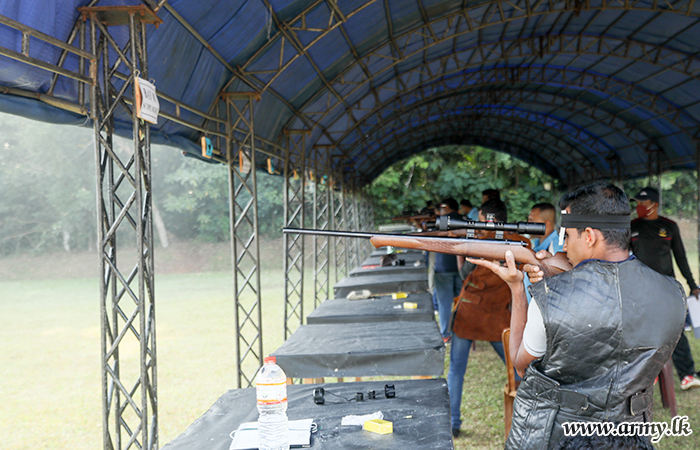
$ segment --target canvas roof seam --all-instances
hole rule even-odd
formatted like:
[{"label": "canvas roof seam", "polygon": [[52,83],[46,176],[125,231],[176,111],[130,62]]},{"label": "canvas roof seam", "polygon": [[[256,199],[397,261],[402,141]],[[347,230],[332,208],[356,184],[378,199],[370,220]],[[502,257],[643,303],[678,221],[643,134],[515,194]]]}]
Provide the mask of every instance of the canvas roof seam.
[{"label": "canvas roof seam", "polygon": [[[501,144],[516,147],[523,152],[519,154],[519,158],[529,162],[536,161],[538,156],[529,152],[530,145],[525,147],[516,140],[534,141],[534,139],[528,138],[524,138],[523,135],[515,136],[513,140],[504,141],[493,135],[473,136],[475,135],[450,135],[442,132],[439,136],[433,135],[430,140],[418,142],[414,148],[410,147],[406,148],[406,157],[409,157],[421,151],[420,149],[433,148],[443,145],[482,145],[485,140]],[[543,171],[556,178],[562,178],[564,172],[556,168],[543,168]],[[382,171],[387,167],[383,166],[377,166],[365,174],[368,179],[373,179],[379,171]],[[547,164],[550,161],[540,161]]]},{"label": "canvas roof seam", "polygon": [[[470,122],[474,120],[479,121],[484,117],[488,120],[505,120],[531,126],[538,124],[547,127],[547,124],[540,122],[544,119],[540,116],[536,117],[541,121],[533,121],[516,114],[512,111],[506,111],[506,113],[497,112],[494,115],[492,109],[477,110],[470,108],[465,110],[468,114],[462,113],[450,112],[447,116],[452,116],[461,117],[466,116]],[[550,129],[560,131],[561,135],[550,134],[557,139],[572,139],[576,140],[576,137],[567,135],[564,129],[569,125],[559,121],[559,127],[550,127]],[[401,126],[388,135],[395,134],[399,137],[395,138],[400,140],[401,134],[400,135]],[[416,126],[412,124],[413,121],[406,122],[406,124],[402,126],[409,129]],[[585,159],[590,159],[590,156],[581,153]],[[592,151],[592,155],[599,157],[598,153]],[[570,144],[574,147],[578,148],[578,145]],[[368,150],[372,147],[368,145]],[[382,139],[386,139],[385,135]]]},{"label": "canvas roof seam", "polygon": [[[597,40],[600,41],[607,39],[615,40],[619,40],[619,38],[610,38],[603,36],[589,36],[585,38],[595,41]],[[583,38],[581,36],[575,35],[562,35],[554,38],[558,38],[562,41],[564,37],[575,39],[579,41],[580,43]],[[650,47],[655,48],[655,46],[649,44],[643,43],[636,43],[637,45]],[[494,45],[493,44],[495,43],[484,43],[479,46],[480,49],[484,46]],[[529,41],[531,37],[527,37],[525,41]],[[498,60],[504,60],[508,58],[506,57],[507,58],[502,58]],[[323,115],[326,116],[330,111],[329,111]],[[359,88],[354,88],[353,92],[358,89]],[[324,119],[322,118],[318,120],[320,122]],[[659,51],[662,50],[658,48],[655,50]],[[670,51],[674,53],[678,53],[671,50]],[[629,46],[629,42],[628,44],[624,44]],[[590,47],[591,43],[589,43]],[[564,50],[566,49],[562,49],[562,51]],[[332,107],[331,110],[333,109]]]},{"label": "canvas roof seam", "polygon": [[[504,144],[517,146],[521,149],[528,151],[522,155],[523,159],[535,160],[537,155],[530,151],[531,145],[524,146],[523,139],[526,144],[534,142],[538,143],[537,147],[541,149],[547,149],[552,145],[548,142],[540,143],[542,140],[541,134],[547,131],[539,132],[533,137],[525,133],[519,133],[510,129],[507,123],[497,122],[489,128],[484,127],[476,133],[448,133],[441,129],[438,137],[434,132],[428,141],[412,138],[406,139],[412,146],[404,147],[405,151],[409,156],[418,152],[423,148],[429,148],[436,145],[437,141],[447,145],[452,144],[472,142],[470,143],[477,144],[487,139]],[[551,152],[547,152],[550,156],[551,161],[556,161],[558,156],[564,154],[561,152],[557,152],[556,148],[565,142],[559,141]],[[371,177],[384,170],[388,164],[374,165],[370,174]],[[563,172],[558,168],[555,172],[549,171],[550,175],[562,177]],[[566,163],[568,167],[583,167],[580,163],[572,162]],[[506,127],[497,134],[493,134],[499,126]],[[511,138],[503,139],[504,135],[512,135]]]},{"label": "canvas roof seam", "polygon": [[[421,85],[420,87],[416,87],[414,90],[404,93],[393,98],[390,102],[394,102],[403,97],[413,94],[416,90],[423,89],[426,85]],[[378,106],[372,111],[372,113],[367,115],[366,118],[370,118],[371,115],[376,113],[386,108],[389,102],[385,102],[385,103]],[[362,123],[359,123],[352,128],[348,130],[344,136],[340,139],[341,143],[342,141],[348,133],[357,128]],[[615,96],[617,95],[611,92],[610,96]],[[646,108],[646,106],[638,104],[638,106]],[[470,87],[476,87],[479,85],[472,85]],[[664,117],[664,115],[660,113],[660,117]],[[434,82],[439,82],[442,80],[438,79],[438,80]],[[677,106],[675,109],[678,110]],[[606,90],[602,92],[607,92]]]},{"label": "canvas roof seam", "polygon": [[[514,134],[515,138],[519,136],[531,136],[536,129],[535,137],[527,141],[534,143],[536,138],[543,143],[535,145],[538,149],[543,145],[565,146],[571,149],[572,153],[568,153],[560,155],[554,154],[554,160],[562,156],[572,157],[574,153],[579,153],[582,161],[589,160],[589,156],[581,153],[577,146],[567,141],[563,135],[554,134],[552,130],[545,128],[535,127],[532,123],[519,118],[508,117],[504,119],[503,117],[493,117],[487,116],[485,120],[488,126],[481,125],[477,128],[469,128],[477,131],[466,132],[461,128],[455,133],[450,134],[474,136],[481,136],[487,130],[493,132],[500,127],[502,127],[497,135],[501,140],[504,134],[511,134],[511,127],[515,124],[522,128],[519,134]],[[396,145],[403,140],[414,142],[413,134],[425,128],[435,128],[429,123],[425,123],[419,127],[412,127],[409,133],[399,134],[385,142],[382,142],[382,152],[388,154],[392,144]],[[438,126],[438,129],[451,124],[454,122],[444,122]],[[468,123],[472,123],[472,117],[467,117]],[[484,121],[483,116],[477,119],[479,122]],[[463,120],[463,116],[458,116],[459,120]],[[372,147],[368,147],[365,151],[369,151]],[[576,157],[571,159],[576,162]]]},{"label": "canvas roof seam", "polygon": [[[363,141],[359,141],[354,143],[352,147],[347,151],[348,154],[352,154],[353,149],[362,144]],[[464,92],[463,90],[463,96],[474,95],[476,95],[474,94],[469,91],[465,90]],[[634,128],[635,125],[631,124],[628,128]],[[411,107],[413,108],[417,108],[421,106],[422,105],[418,105],[416,106]],[[434,99],[430,101],[439,101],[440,99],[439,97],[437,100]],[[440,98],[450,98],[452,97],[448,97],[444,96]],[[591,115],[591,119],[595,119],[595,117]],[[375,131],[369,131],[370,134],[374,132]],[[649,140],[653,139],[650,136]],[[613,133],[608,134],[612,136]],[[475,94],[477,95],[481,95],[482,94]],[[376,131],[376,126],[375,129]],[[622,131],[624,130],[619,130]]]},{"label": "canvas roof seam", "polygon": [[[512,130],[508,125],[500,122],[496,122],[488,129],[484,128],[480,128],[478,133],[454,133],[452,134],[443,132],[439,133],[439,138],[435,133],[431,134],[433,138],[426,142],[416,142],[412,139],[409,140],[415,143],[414,149],[407,149],[408,156],[417,153],[416,149],[424,146],[430,148],[434,146],[431,142],[441,141],[446,143],[450,142],[459,141],[465,142],[469,140],[473,142],[484,137],[512,145],[513,142],[522,149],[530,149],[530,146],[524,147],[518,140],[525,140],[528,142],[541,142],[544,134],[549,133],[549,130],[539,130],[535,137],[529,137],[529,135]],[[563,153],[552,150],[549,156],[554,160],[563,155]],[[385,170],[386,165],[378,165],[373,170],[374,173]],[[512,134],[514,139],[506,140],[501,140],[502,134]],[[496,134],[491,133],[499,126],[504,127],[502,133]],[[551,143],[545,142],[543,144],[539,144],[538,147],[550,148]],[[559,140],[556,145],[563,144],[567,146],[571,145]],[[576,167],[577,162],[572,161],[567,164]],[[385,147],[386,151],[388,151],[388,147]]]},{"label": "canvas roof seam", "polygon": [[[529,125],[533,125],[533,122],[529,121],[526,121],[520,117],[507,117],[506,115],[508,121],[523,124]],[[547,134],[552,136],[556,141],[562,141],[565,137],[569,137],[561,130],[557,130],[563,133],[561,136],[555,135],[548,129],[546,131]],[[584,159],[588,160],[591,158],[586,155],[575,145],[568,143],[568,145],[575,149],[579,152]],[[384,135],[382,139],[386,139],[386,136],[390,136],[393,132]],[[365,151],[370,151],[371,147],[367,145]],[[380,140],[378,140],[376,145],[381,145]],[[402,126],[410,128],[407,123]],[[504,115],[497,118],[503,120]],[[401,137],[400,135],[395,139],[399,139]],[[489,117],[489,121],[493,118]],[[452,114],[456,116],[453,112]],[[546,127],[546,123],[544,126]]]},{"label": "canvas roof seam", "polygon": [[[350,70],[352,68],[349,66],[334,79],[330,80],[331,83],[335,82],[342,74]],[[416,27],[403,34],[405,35],[409,35],[414,33],[420,27]],[[483,24],[483,22],[479,28],[479,32],[485,27],[493,25],[494,24]],[[461,32],[457,34],[453,37],[463,34],[471,32],[471,30]],[[568,12],[572,11],[572,8],[566,8],[561,12]],[[444,19],[444,17],[434,18],[433,21],[439,21]],[[375,49],[376,52],[376,48],[381,48],[384,44],[382,43],[378,43]],[[510,20],[518,20],[522,17],[518,17],[516,18],[510,18]],[[464,11],[459,11],[452,14],[462,14]],[[501,0],[495,0],[490,4]],[[434,42],[430,45],[434,45],[438,42]],[[551,5],[552,8],[555,8],[555,5]],[[613,10],[616,8],[611,8],[609,9]],[[539,14],[547,14],[542,12]],[[529,2],[531,0],[525,0]],[[634,7],[631,8],[634,9]]]}]

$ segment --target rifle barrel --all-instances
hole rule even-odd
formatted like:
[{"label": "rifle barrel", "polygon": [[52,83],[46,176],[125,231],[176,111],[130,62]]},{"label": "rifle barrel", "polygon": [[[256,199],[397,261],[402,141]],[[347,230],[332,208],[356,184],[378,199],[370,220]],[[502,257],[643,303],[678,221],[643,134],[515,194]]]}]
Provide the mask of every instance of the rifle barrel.
[{"label": "rifle barrel", "polygon": [[[410,235],[372,232],[374,233],[361,232],[343,231],[292,228],[284,227],[282,233],[289,234],[317,235],[338,237],[359,238],[366,238],[370,239],[374,237],[379,237],[403,239],[407,241],[412,241],[416,238],[421,238],[420,234],[414,234]],[[456,237],[445,237],[423,236],[422,239],[429,239],[435,242],[443,242],[451,244],[462,242],[476,242],[484,244],[513,245],[519,247],[526,247],[525,243],[521,241],[494,239],[480,239]]]},{"label": "rifle barrel", "polygon": [[320,235],[323,236],[346,237],[357,238],[365,238],[369,239],[374,236],[382,233],[374,233],[352,232],[337,231],[325,230],[309,229],[289,228],[283,228],[283,233],[288,234]]}]

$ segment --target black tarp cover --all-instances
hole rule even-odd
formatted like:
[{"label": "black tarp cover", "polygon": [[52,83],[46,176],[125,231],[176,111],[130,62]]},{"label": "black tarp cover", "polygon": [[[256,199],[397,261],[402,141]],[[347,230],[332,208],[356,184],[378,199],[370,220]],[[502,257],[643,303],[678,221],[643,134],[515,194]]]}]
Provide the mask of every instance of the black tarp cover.
[{"label": "black tarp cover", "polygon": [[[390,381],[395,385],[396,397],[391,399],[382,398],[385,382],[364,382],[296,385],[288,385],[288,416],[290,420],[313,418],[318,426],[318,432],[312,436],[311,449],[436,450],[453,450],[453,443],[450,431],[449,398],[445,379],[428,380],[404,380]],[[194,422],[184,433],[165,446],[162,450],[228,450],[231,440],[229,436],[241,423],[257,421],[258,414],[255,404],[255,389],[229,390],[201,417]],[[389,435],[378,435],[362,430],[360,426],[340,426],[342,416],[370,414],[380,410],[387,421],[392,421],[394,432]],[[317,406],[312,399],[313,390],[319,387],[347,398],[354,397],[356,392],[366,393],[370,390],[377,391],[377,399],[360,402],[344,402],[327,393],[327,404]]]},{"label": "black tarp cover", "polygon": [[334,377],[395,376],[441,376],[444,369],[445,346],[435,321],[428,322],[387,322],[307,325],[300,326],[279,349],[272,353],[288,377],[299,378]]}]

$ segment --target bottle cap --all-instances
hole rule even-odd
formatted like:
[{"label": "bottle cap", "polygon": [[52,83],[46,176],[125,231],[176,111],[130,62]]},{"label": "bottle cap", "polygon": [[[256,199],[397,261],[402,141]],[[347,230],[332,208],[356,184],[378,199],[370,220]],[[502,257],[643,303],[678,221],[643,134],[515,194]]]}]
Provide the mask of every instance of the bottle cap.
[{"label": "bottle cap", "polygon": [[265,364],[270,363],[276,363],[276,357],[274,356],[269,356],[264,358],[264,362]]}]

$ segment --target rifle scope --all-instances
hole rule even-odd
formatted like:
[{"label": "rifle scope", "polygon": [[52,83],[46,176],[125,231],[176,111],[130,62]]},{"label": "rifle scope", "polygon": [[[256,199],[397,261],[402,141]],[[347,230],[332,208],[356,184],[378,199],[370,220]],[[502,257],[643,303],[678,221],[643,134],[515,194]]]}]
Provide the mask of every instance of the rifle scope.
[{"label": "rifle scope", "polygon": [[435,224],[438,231],[445,231],[459,229],[490,230],[488,231],[505,231],[514,232],[522,234],[541,235],[545,235],[545,223],[516,222],[518,223],[495,222],[465,221],[452,218],[446,215],[438,217]]}]

